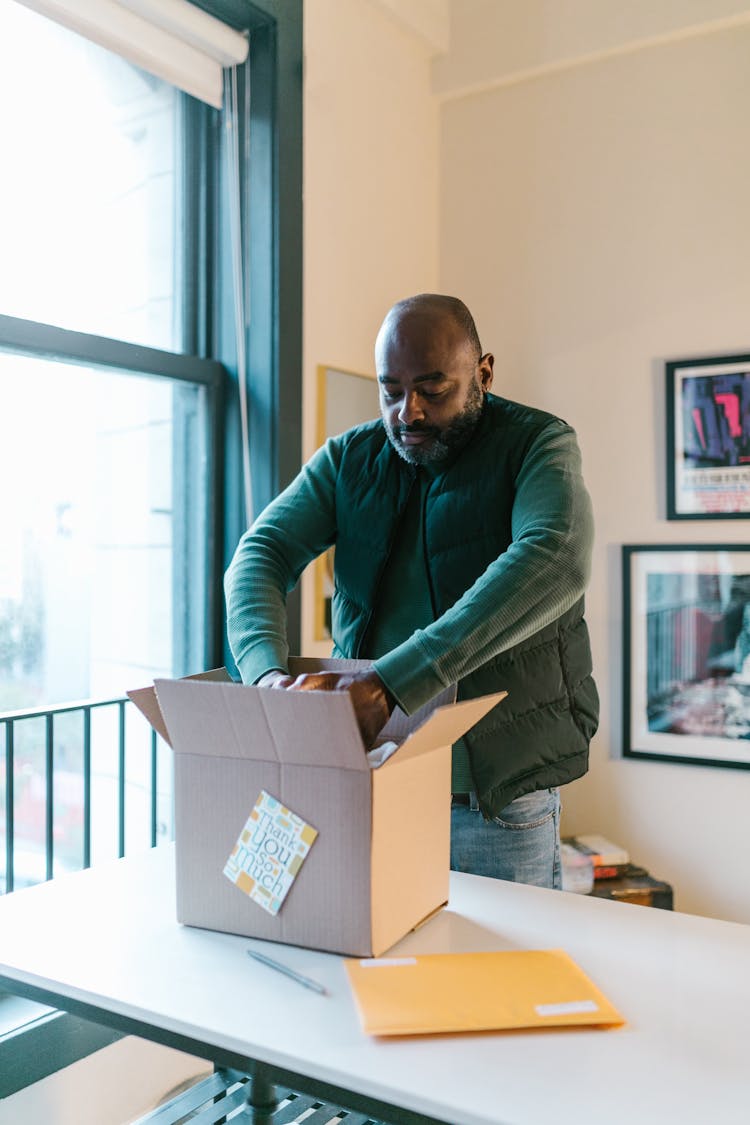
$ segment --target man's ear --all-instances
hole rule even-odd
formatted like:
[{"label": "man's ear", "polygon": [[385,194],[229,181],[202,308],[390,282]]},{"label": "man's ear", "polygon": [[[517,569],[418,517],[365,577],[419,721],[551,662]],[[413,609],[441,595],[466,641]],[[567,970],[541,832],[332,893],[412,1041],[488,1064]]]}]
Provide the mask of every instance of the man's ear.
[{"label": "man's ear", "polygon": [[492,384],[494,372],[494,356],[490,353],[486,353],[481,357],[478,365],[481,384],[482,388],[485,393],[489,391]]}]

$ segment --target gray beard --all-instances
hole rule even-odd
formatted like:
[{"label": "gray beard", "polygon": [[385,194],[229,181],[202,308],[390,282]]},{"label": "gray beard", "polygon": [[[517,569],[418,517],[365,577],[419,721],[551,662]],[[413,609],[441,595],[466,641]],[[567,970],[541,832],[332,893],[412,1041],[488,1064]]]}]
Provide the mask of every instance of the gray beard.
[{"label": "gray beard", "polygon": [[[441,464],[466,444],[478,421],[482,411],[484,402],[484,394],[477,383],[473,382],[462,410],[445,429],[436,433],[428,448],[420,446],[405,446],[401,443],[399,435],[403,432],[422,432],[419,427],[391,427],[387,421],[383,419],[386,433],[391,444],[399,456],[408,463],[415,465]],[[432,435],[434,431],[429,428],[424,428]]]}]

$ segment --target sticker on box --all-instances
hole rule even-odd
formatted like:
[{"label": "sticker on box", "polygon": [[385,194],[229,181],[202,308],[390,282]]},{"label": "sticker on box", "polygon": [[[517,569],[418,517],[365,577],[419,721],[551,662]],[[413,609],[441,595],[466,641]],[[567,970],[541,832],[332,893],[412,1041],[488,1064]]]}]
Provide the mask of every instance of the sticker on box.
[{"label": "sticker on box", "polygon": [[273,915],[277,914],[318,834],[317,830],[283,805],[274,797],[262,790],[225,866],[224,875],[261,907]]}]

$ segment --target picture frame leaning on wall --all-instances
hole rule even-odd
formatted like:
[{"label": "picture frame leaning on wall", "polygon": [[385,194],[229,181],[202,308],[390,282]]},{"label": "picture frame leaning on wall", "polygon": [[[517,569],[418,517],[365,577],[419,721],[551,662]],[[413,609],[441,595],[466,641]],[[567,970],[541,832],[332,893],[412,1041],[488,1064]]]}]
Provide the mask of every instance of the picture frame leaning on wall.
[{"label": "picture frame leaning on wall", "polygon": [[671,520],[688,519],[750,519],[750,353],[670,361],[666,362],[667,484],[667,518]]},{"label": "picture frame leaning on wall", "polygon": [[[379,387],[375,374],[356,372],[323,364],[317,366],[316,439],[318,448],[329,438],[343,432],[352,427],[379,417]],[[328,641],[332,639],[332,609],[334,586],[334,546],[314,561],[314,641]]]},{"label": "picture frame leaning on wall", "polygon": [[623,612],[623,756],[735,768],[750,768],[750,544],[710,545],[653,544],[622,546]]}]

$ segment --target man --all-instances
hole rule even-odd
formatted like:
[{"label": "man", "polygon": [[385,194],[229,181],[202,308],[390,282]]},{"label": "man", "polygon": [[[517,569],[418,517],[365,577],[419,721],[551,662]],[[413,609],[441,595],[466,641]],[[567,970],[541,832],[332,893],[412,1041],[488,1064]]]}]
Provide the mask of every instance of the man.
[{"label": "man", "polygon": [[[482,353],[472,315],[457,298],[424,293],[397,303],[386,315],[374,348],[382,417],[329,440],[243,536],[226,577],[229,640],[244,682],[291,690],[348,690],[366,743],[370,744],[397,703],[410,714],[448,685],[457,682],[459,700],[506,689],[509,694],[453,748],[451,867],[546,886],[560,886],[558,786],[585,773],[589,743],[598,723],[598,703],[583,607],[593,535],[590,501],[581,477],[579,453],[573,429],[552,415],[490,395],[494,356]],[[291,678],[287,673],[285,598],[309,561],[335,543],[334,656],[371,659],[371,668],[356,675],[321,673]]]}]

